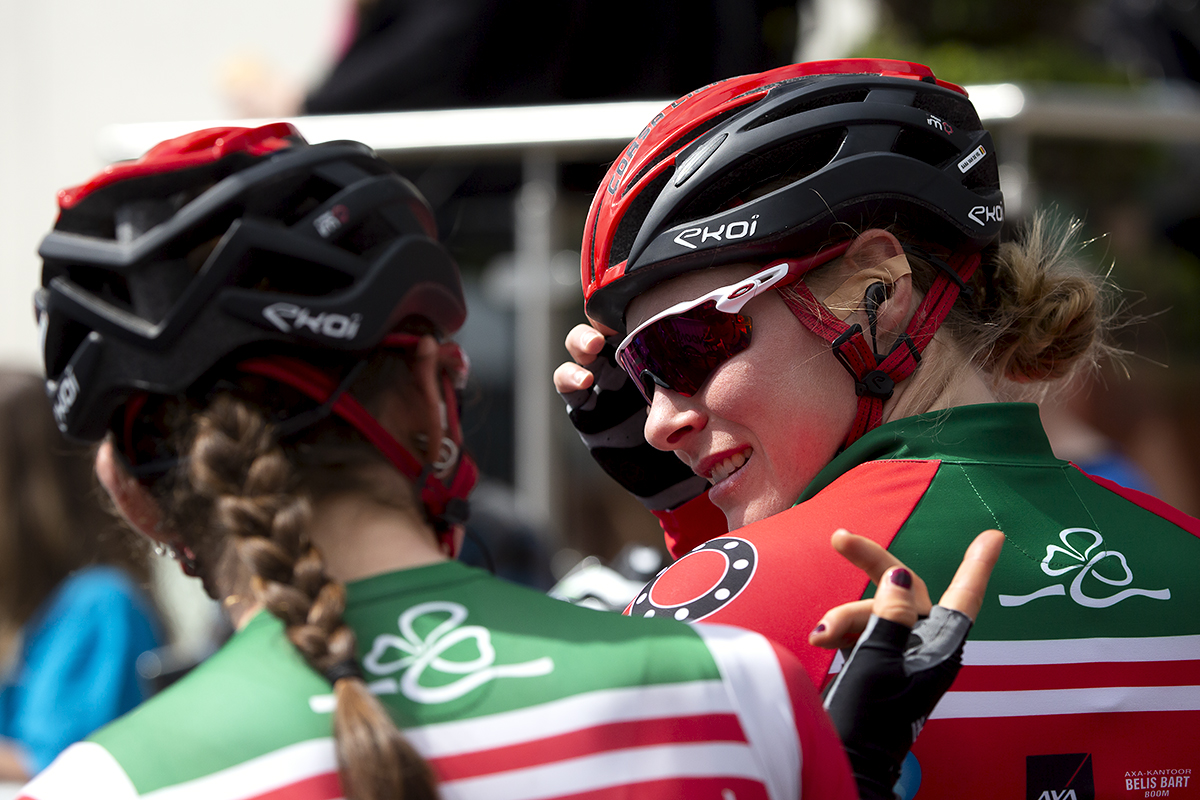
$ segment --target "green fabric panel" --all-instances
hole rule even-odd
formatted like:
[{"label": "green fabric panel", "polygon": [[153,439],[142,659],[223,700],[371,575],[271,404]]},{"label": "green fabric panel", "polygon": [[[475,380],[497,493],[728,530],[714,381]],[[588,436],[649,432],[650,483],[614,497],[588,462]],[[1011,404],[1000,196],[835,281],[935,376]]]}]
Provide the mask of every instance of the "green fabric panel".
[{"label": "green fabric panel", "polygon": [[[997,404],[964,407],[902,420],[880,427],[849,448],[813,482],[821,487],[860,461],[881,458],[928,458],[942,461],[937,476],[889,549],[923,577],[935,602],[952,578],[965,549],[978,532],[995,526],[1009,537],[989,584],[984,606],[971,638],[991,640],[1158,636],[1200,633],[1200,583],[1194,579],[1195,564],[1200,563],[1200,538],[1094,483],[1077,469],[1053,456],[1032,404]],[[1118,593],[1131,589],[1145,590],[1157,596],[1135,594],[1117,600]],[[1034,592],[1060,592],[1016,603]]]},{"label": "green fabric panel", "polygon": [[[481,571],[453,562],[369,579],[351,587],[349,618],[357,630],[373,633],[359,638],[360,656],[367,656],[379,635],[401,637],[397,612],[421,602],[448,598],[467,607],[469,614],[456,628],[484,627],[496,653],[495,666],[525,664],[549,657],[554,669],[538,677],[499,677],[447,702],[428,704],[414,702],[399,692],[380,696],[406,724],[424,724],[493,714],[596,690],[719,678],[719,672],[705,645],[690,626],[663,619],[634,619],[574,606],[512,584],[492,579]],[[445,651],[441,658],[457,663],[470,662],[481,657],[478,640],[469,636]],[[426,643],[432,630],[450,618],[447,612],[425,614],[412,625],[419,638]],[[437,687],[452,684],[462,676],[430,668],[421,675],[421,686]],[[383,641],[383,663],[394,663],[406,654]],[[402,606],[394,597],[403,585],[408,593]],[[365,670],[369,680],[389,676],[371,672],[369,660]]]},{"label": "green fabric panel", "polygon": [[312,671],[284,636],[281,623],[268,613],[260,613],[228,641],[225,646],[184,678],[89,738],[105,747],[124,768],[140,793],[197,778],[294,743],[331,735],[331,717],[311,712],[308,697],[329,691],[329,683]]},{"label": "green fabric panel", "polygon": [[[445,702],[424,704],[412,701],[395,688],[379,696],[402,727],[472,718],[517,709],[601,689],[720,679],[720,674],[707,647],[690,626],[670,620],[629,618],[574,606],[494,578],[484,572],[456,563],[446,563],[382,575],[348,585],[347,620],[358,631],[360,658],[371,652],[378,636],[400,638],[399,620],[405,610],[429,601],[454,603],[466,609],[466,618],[457,625],[459,641],[439,654],[445,663],[505,667],[531,662],[549,667],[544,674],[493,677]],[[205,776],[289,745],[331,735],[331,714],[312,711],[309,700],[330,696],[331,686],[309,668],[285,637],[279,620],[260,612],[219,651],[177,683],[91,737],[113,754],[141,793]],[[450,617],[446,612],[417,617],[412,630],[426,649],[454,632],[448,628],[430,642],[433,631]],[[463,672],[442,671],[433,660],[421,675],[420,686],[442,689],[465,677]],[[363,669],[368,683],[383,678],[401,679],[412,665],[381,675]],[[386,647],[379,651],[385,663],[407,655],[404,651]],[[479,642],[489,643],[495,654],[491,664]]]}]

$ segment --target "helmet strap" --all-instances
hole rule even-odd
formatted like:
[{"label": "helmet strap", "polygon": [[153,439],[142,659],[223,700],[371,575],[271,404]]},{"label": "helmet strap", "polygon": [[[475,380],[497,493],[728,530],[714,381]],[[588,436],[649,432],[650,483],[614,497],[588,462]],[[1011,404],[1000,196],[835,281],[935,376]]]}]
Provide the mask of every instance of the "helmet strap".
[{"label": "helmet strap", "polygon": [[[330,376],[308,363],[292,357],[276,355],[245,360],[238,365],[238,370],[279,381],[323,404],[332,401],[332,413],[352,426],[372,444],[404,475],[416,486],[427,517],[442,541],[454,526],[464,524],[469,514],[468,496],[478,478],[478,470],[470,456],[463,452],[452,469],[439,471],[431,464],[422,462],[402,445],[349,392],[338,392],[338,385]],[[443,373],[449,423],[447,432],[457,446],[461,440],[461,428],[458,423],[456,398],[452,376]],[[438,475],[447,473],[444,479]]]},{"label": "helmet strap", "polygon": [[980,264],[980,254],[957,254],[944,261],[906,246],[906,251],[929,261],[939,268],[938,274],[907,327],[886,355],[880,355],[875,351],[874,336],[869,344],[860,324],[848,325],[824,304],[817,300],[802,280],[791,284],[792,293],[782,291],[781,295],[792,312],[807,329],[830,344],[835,356],[854,380],[858,403],[856,417],[843,444],[843,449],[882,423],[884,402],[892,396],[895,385],[909,377],[920,363],[922,353],[946,317],[961,291],[970,289],[967,284]]}]

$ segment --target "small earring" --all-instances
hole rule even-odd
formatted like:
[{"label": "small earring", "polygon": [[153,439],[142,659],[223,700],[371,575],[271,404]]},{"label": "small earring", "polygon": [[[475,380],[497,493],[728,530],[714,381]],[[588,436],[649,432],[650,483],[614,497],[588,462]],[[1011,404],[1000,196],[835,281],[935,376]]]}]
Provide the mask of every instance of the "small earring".
[{"label": "small earring", "polygon": [[153,546],[153,551],[157,557],[162,557],[167,556],[169,552],[168,548],[162,541],[156,541]]},{"label": "small earring", "polygon": [[877,282],[870,285],[866,291],[864,298],[865,312],[867,316],[871,340],[871,346],[877,362],[884,360],[878,353],[877,334],[877,316],[879,308],[887,299],[887,286],[881,282]]},{"label": "small earring", "polygon": [[[441,440],[437,458],[431,464],[435,471],[440,473],[457,463],[460,451],[459,447],[452,439],[444,436]],[[428,436],[417,432],[415,439],[422,448],[428,444]]]},{"label": "small earring", "polygon": [[184,573],[189,577],[197,577],[198,573],[196,557],[190,547],[185,545],[180,548],[171,548],[174,556],[179,563]]},{"label": "small earring", "polygon": [[443,437],[440,443],[438,459],[431,463],[435,470],[442,472],[457,463],[460,451],[458,445],[454,441],[447,437]]}]

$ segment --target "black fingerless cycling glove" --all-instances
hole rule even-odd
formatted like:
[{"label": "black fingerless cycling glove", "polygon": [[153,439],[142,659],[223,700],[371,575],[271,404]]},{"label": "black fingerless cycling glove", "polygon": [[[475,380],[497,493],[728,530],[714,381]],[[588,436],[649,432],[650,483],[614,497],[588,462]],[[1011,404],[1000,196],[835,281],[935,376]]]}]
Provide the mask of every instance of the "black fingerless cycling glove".
[{"label": "black fingerless cycling glove", "polygon": [[695,474],[672,453],[656,450],[645,440],[644,431],[648,407],[634,383],[615,361],[615,348],[610,341],[591,364],[586,367],[596,377],[590,389],[560,395],[567,405],[568,416],[592,455],[604,471],[633,494],[651,511],[674,509],[708,489],[708,482]]},{"label": "black fingerless cycling glove", "polygon": [[952,684],[960,666],[963,646],[972,623],[965,614],[935,605],[929,616],[911,628],[873,616],[838,675],[826,690],[824,704],[833,721],[849,757],[862,799],[894,798],[893,787],[899,777],[902,763],[930,713]]}]

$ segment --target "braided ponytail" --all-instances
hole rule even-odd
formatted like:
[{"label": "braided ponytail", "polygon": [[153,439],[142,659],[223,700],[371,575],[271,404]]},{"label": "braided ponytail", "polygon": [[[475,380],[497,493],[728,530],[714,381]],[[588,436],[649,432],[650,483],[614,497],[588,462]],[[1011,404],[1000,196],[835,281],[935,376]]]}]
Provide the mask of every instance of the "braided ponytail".
[{"label": "braided ponytail", "polygon": [[312,668],[333,681],[336,704],[333,725],[341,781],[347,797],[357,800],[421,800],[438,797],[433,773],[401,733],[360,676],[355,658],[356,636],[344,621],[345,587],[327,575],[322,556],[307,534],[312,511],[307,495],[299,489],[300,479],[261,411],[224,393],[194,417],[194,432],[186,452],[187,478],[176,482],[172,506],[177,512],[195,515],[175,529],[195,532],[207,540],[194,545],[202,575],[242,576],[234,585],[248,581],[252,596],[285,624],[288,638]]}]

